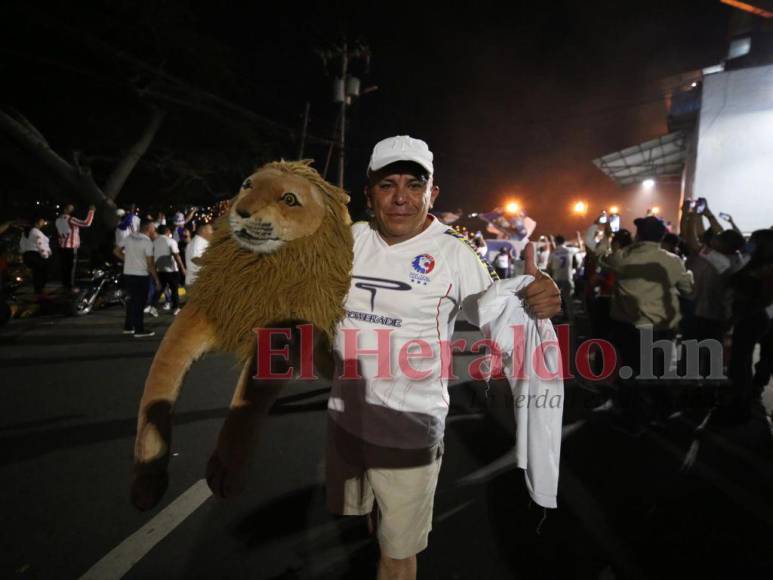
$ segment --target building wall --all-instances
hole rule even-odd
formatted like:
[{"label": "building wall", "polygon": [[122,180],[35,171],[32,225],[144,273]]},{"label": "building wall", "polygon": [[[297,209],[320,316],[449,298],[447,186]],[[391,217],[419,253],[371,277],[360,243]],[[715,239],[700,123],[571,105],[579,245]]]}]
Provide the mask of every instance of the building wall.
[{"label": "building wall", "polygon": [[748,232],[773,225],[773,65],[728,71],[707,76],[704,80],[693,196],[706,198],[714,214],[721,212],[730,213],[743,231]]}]

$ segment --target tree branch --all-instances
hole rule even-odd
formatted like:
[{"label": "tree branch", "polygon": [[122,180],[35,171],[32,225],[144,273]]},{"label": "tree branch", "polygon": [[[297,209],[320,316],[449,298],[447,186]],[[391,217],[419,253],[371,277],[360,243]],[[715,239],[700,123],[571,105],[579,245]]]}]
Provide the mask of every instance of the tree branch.
[{"label": "tree branch", "polygon": [[115,168],[107,180],[105,187],[105,194],[108,199],[115,200],[126,181],[138,162],[147,151],[162,123],[165,116],[165,112],[157,107],[152,107],[152,115],[141,136],[134,144]]},{"label": "tree branch", "polygon": [[105,196],[90,175],[81,173],[52,149],[39,132],[28,122],[24,124],[1,109],[0,110],[0,130],[5,134],[20,148],[34,157],[44,166],[70,187],[79,191],[88,203],[100,204],[105,202]]}]

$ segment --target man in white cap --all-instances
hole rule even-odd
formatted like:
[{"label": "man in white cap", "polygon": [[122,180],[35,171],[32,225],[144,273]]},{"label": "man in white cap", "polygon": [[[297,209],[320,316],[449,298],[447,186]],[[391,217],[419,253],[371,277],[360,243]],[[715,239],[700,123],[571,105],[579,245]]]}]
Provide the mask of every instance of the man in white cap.
[{"label": "man in white cap", "polygon": [[[424,141],[398,135],[379,142],[372,151],[365,194],[374,220],[353,224],[354,256],[351,287],[345,303],[346,316],[339,326],[334,347],[337,363],[329,405],[327,468],[328,508],[334,513],[345,515],[374,515],[381,553],[378,578],[416,578],[416,554],[426,548],[431,524],[433,503],[443,450],[443,433],[449,406],[447,382],[450,359],[442,350],[451,338],[457,313],[468,300],[474,300],[493,283],[495,276],[464,237],[427,213],[440,192],[434,181],[433,155]],[[529,308],[539,319],[554,316],[560,309],[560,295],[552,279],[537,272],[532,260],[527,272],[538,277],[526,289],[525,298]],[[385,374],[376,352],[387,346],[391,370]],[[418,347],[417,338],[423,342],[431,352]]]}]

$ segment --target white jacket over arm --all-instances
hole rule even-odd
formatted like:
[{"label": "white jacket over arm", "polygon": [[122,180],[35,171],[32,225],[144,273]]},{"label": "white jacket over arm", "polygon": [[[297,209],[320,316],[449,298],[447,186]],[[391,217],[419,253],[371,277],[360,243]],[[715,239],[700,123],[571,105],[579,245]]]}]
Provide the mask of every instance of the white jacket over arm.
[{"label": "white jacket over arm", "polygon": [[[559,471],[564,391],[559,344],[551,320],[537,320],[527,313],[518,292],[532,281],[534,277],[526,275],[494,282],[476,301],[477,311],[474,317],[485,337],[491,339],[503,354],[504,370],[512,391],[516,423],[516,458],[518,467],[525,470],[525,481],[530,496],[538,505],[548,508],[556,508]],[[465,312],[469,311],[473,305],[465,304]]]}]

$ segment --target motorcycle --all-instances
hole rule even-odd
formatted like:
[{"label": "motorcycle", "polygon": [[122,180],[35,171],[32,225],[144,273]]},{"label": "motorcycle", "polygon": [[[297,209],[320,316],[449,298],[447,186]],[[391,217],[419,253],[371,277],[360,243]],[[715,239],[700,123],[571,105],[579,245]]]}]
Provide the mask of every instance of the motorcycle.
[{"label": "motorcycle", "polygon": [[25,283],[28,276],[28,271],[26,267],[18,261],[14,261],[13,257],[7,252],[3,244],[0,244],[0,326],[7,324],[13,316],[17,314],[19,310],[19,302],[16,296],[17,292]]},{"label": "motorcycle", "polygon": [[85,284],[73,303],[72,308],[72,313],[77,316],[87,315],[96,308],[119,304],[125,307],[126,297],[122,282],[122,268],[116,265],[106,264],[101,268],[92,269],[90,278]]}]

